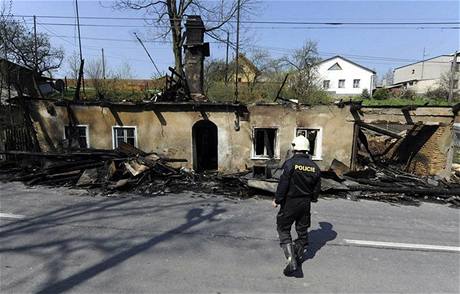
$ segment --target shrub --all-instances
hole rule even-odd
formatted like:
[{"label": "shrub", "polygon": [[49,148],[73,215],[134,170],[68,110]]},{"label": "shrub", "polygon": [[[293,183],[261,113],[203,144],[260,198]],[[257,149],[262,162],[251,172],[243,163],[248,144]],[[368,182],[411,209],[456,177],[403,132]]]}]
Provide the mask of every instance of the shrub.
[{"label": "shrub", "polygon": [[400,98],[409,100],[413,100],[417,97],[415,92],[412,90],[410,90],[406,89],[401,92]]},{"label": "shrub", "polygon": [[376,100],[385,100],[389,98],[390,97],[390,93],[388,89],[380,88],[376,90],[372,98]]},{"label": "shrub", "polygon": [[439,87],[438,88],[430,89],[426,92],[426,97],[430,99],[437,100],[447,100],[449,95],[449,93],[446,89]]},{"label": "shrub", "polygon": [[361,99],[365,100],[370,99],[370,95],[368,90],[367,89],[363,89],[362,93],[361,94]]}]

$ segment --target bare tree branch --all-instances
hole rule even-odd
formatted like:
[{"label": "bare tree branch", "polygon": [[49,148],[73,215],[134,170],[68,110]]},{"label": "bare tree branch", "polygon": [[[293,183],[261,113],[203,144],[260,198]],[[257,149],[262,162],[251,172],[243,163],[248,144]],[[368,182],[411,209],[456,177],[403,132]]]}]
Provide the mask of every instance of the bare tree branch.
[{"label": "bare tree branch", "polygon": [[[213,32],[207,35],[215,39],[222,40],[225,38],[218,36],[225,34],[230,30],[234,29],[231,21],[234,17],[238,7],[238,0],[220,0],[215,5],[213,1],[187,0],[165,0],[161,1],[145,0],[116,0],[113,7],[117,9],[126,9],[143,10],[145,14],[152,17],[152,21],[161,24],[166,25],[168,28],[158,30],[156,33],[162,37],[171,36],[176,69],[179,72],[183,73],[182,46],[185,40],[185,34],[183,28],[183,23],[188,15],[201,15],[207,28],[206,32]],[[256,2],[256,0],[240,0],[240,7],[243,14],[250,14],[250,9],[248,9],[251,3]]]}]

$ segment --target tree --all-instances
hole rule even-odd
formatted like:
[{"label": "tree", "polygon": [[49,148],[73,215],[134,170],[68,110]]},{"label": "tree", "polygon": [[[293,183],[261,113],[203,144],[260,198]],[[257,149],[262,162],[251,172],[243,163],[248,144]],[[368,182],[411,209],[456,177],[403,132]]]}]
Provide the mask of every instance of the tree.
[{"label": "tree", "polygon": [[71,79],[75,80],[75,82],[78,78],[79,71],[80,65],[80,58],[76,51],[73,51],[73,53],[67,57],[67,61],[68,73]]},{"label": "tree", "polygon": [[290,68],[291,73],[288,84],[291,89],[297,96],[304,97],[309,97],[317,90],[318,76],[317,69],[317,65],[321,60],[318,54],[317,43],[313,41],[307,41],[302,48],[295,50],[291,57],[285,57],[284,60]]},{"label": "tree", "polygon": [[3,13],[0,17],[0,49],[2,53],[6,51],[7,59],[18,64],[34,71],[41,75],[46,72],[51,74],[51,71],[60,67],[64,56],[63,48],[56,48],[52,47],[48,35],[41,33],[37,33],[36,39],[32,32],[22,23],[12,19]]},{"label": "tree", "polygon": [[390,68],[385,74],[382,79],[382,85],[385,86],[392,85],[394,81],[394,73],[392,68]]},{"label": "tree", "polygon": [[248,84],[249,90],[251,92],[253,92],[257,85],[263,81],[274,80],[279,80],[278,74],[284,69],[283,62],[281,59],[274,59],[267,51],[263,50],[256,49],[245,59],[253,65],[253,68],[248,68],[249,66],[243,62],[240,61],[240,66],[239,75],[244,77]]},{"label": "tree", "polygon": [[[186,15],[200,15],[204,20],[206,28],[206,33],[211,37],[218,40],[223,41],[225,37],[221,36],[222,32],[226,32],[232,30],[234,25],[231,21],[237,12],[238,4],[237,0],[206,1],[192,0],[117,0],[113,6],[118,9],[128,9],[141,10],[151,17],[151,22],[155,24],[159,29],[159,34],[163,39],[170,35],[172,38],[172,46],[175,62],[176,71],[183,73],[182,47],[185,40],[184,23]],[[240,0],[240,14],[249,13],[252,0]]]},{"label": "tree", "polygon": [[[449,95],[451,84],[451,82],[455,81],[456,74],[454,71],[453,75],[450,71],[444,72],[441,76],[439,83],[431,89],[427,90],[426,96],[432,99],[445,100],[449,99]],[[453,94],[453,98],[457,100],[458,94],[454,90]]]},{"label": "tree", "polygon": [[96,96],[101,97],[105,95],[106,91],[105,82],[104,84],[103,76],[102,61],[99,59],[93,59],[88,62],[86,67],[85,68],[85,72],[88,79],[95,90],[96,92]]},{"label": "tree", "polygon": [[228,78],[232,69],[229,64],[228,69],[227,69],[225,61],[220,59],[205,59],[204,76],[204,84],[205,92],[208,93],[209,89],[217,83],[225,81],[226,74]]},{"label": "tree", "polygon": [[116,79],[124,79],[126,80],[133,79],[134,75],[133,77],[132,69],[129,63],[130,62],[124,61],[120,66],[116,72],[114,72],[113,77]]}]

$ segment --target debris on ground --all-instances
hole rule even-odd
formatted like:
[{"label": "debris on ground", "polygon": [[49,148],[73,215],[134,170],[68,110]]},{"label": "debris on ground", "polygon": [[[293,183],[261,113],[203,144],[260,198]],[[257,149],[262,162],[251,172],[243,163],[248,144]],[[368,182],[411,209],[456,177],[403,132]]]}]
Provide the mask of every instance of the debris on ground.
[{"label": "debris on ground", "polygon": [[[186,162],[185,159],[169,158],[160,154],[146,152],[127,144],[121,144],[114,150],[99,150],[91,149],[62,153],[47,153],[16,151],[2,152],[10,159],[0,162],[0,175],[7,180],[21,181],[29,185],[65,186],[85,188],[108,195],[121,191],[127,191],[146,196],[155,196],[186,191],[195,191],[232,196],[245,197],[263,192],[271,197],[276,190],[281,170],[276,165],[256,166],[250,171],[226,175],[217,172],[197,173],[190,169],[177,167],[175,163]],[[344,163],[334,159],[328,171],[323,171],[321,193],[327,196],[338,197],[352,200],[365,199],[418,205],[422,201],[434,201],[460,207],[460,184],[450,183],[442,179],[433,177],[421,177],[402,171],[394,166],[367,162],[365,166],[358,170],[352,170]]]},{"label": "debris on ground", "polygon": [[328,181],[333,181],[335,185],[339,184],[341,186],[333,186],[330,190],[349,198],[354,198],[369,199],[390,202],[403,202],[417,204],[422,200],[449,203],[455,206],[460,206],[460,184],[450,183],[442,179],[437,179],[434,177],[423,177],[414,175],[389,166],[380,166],[369,164],[364,170],[347,172],[339,176],[332,169],[326,175]]},{"label": "debris on ground", "polygon": [[90,149],[83,151],[75,151],[60,154],[18,151],[3,152],[11,159],[0,162],[0,173],[4,179],[23,182],[29,185],[74,186],[81,188],[93,189],[107,195],[119,191],[131,191],[146,196],[156,196],[171,192],[178,192],[186,190],[242,196],[248,196],[247,182],[241,177],[248,173],[222,175],[214,172],[199,174],[184,168],[177,168],[172,165],[177,162],[186,162],[185,159],[168,158],[157,153],[147,153],[128,144],[121,144],[116,150],[96,150]]}]

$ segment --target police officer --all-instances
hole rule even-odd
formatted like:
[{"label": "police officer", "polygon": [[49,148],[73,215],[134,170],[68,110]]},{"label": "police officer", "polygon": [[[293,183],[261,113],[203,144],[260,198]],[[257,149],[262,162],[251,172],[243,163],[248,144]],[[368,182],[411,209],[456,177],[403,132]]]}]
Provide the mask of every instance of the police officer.
[{"label": "police officer", "polygon": [[[302,259],[304,251],[308,243],[308,229],[310,225],[310,202],[317,202],[321,184],[320,177],[320,169],[312,160],[308,153],[309,147],[309,141],[302,135],[297,137],[292,141],[293,149],[293,156],[283,164],[283,172],[280,178],[275,197],[272,204],[275,209],[280,205],[280,209],[277,215],[277,229],[279,236],[280,244],[288,261],[288,263],[283,273],[287,276],[294,276],[298,268],[298,264]],[[290,232],[293,223],[295,223],[295,228],[299,238],[293,243]]]}]

